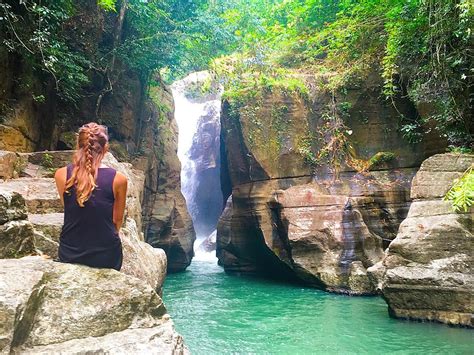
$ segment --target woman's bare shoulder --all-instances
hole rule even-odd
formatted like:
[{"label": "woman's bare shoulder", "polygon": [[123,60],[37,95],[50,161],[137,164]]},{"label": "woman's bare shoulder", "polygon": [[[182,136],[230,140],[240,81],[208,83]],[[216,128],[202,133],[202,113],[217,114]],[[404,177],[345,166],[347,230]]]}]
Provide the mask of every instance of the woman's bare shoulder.
[{"label": "woman's bare shoulder", "polygon": [[126,186],[127,184],[127,177],[123,174],[117,171],[114,180],[114,184],[116,184],[118,186]]},{"label": "woman's bare shoulder", "polygon": [[67,173],[67,166],[60,168],[56,170],[54,177],[57,180],[62,180],[66,179]]}]

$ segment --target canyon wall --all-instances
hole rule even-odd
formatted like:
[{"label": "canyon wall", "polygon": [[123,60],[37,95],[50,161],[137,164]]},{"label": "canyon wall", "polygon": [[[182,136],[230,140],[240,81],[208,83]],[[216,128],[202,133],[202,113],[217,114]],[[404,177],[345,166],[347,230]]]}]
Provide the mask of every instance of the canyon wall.
[{"label": "canyon wall", "polygon": [[[367,269],[382,259],[383,251],[395,237],[400,224],[406,216],[410,205],[410,188],[411,180],[422,160],[445,147],[443,142],[433,134],[417,144],[409,144],[398,129],[400,113],[409,118],[418,115],[416,108],[406,99],[400,98],[391,103],[381,98],[381,80],[374,75],[358,85],[347,86],[333,95],[319,88],[318,81],[323,79],[312,76],[303,79],[310,92],[305,93],[286,87],[253,87],[240,96],[231,95],[224,101],[221,120],[222,172],[221,180],[225,199],[232,194],[219,224],[217,236],[217,255],[225,270],[232,273],[263,273],[273,277],[297,280],[334,292],[354,294],[371,294],[377,291],[367,275]],[[335,131],[331,125],[338,120],[343,121]],[[339,110],[338,117],[331,116],[331,108]]]}]

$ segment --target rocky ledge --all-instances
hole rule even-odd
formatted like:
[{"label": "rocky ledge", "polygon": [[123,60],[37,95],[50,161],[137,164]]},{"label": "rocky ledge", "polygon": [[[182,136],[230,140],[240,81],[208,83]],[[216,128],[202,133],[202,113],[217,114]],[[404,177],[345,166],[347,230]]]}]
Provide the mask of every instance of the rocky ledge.
[{"label": "rocky ledge", "polygon": [[125,354],[136,353],[159,354],[182,354],[187,352],[182,339],[175,331],[161,299],[151,286],[138,279],[110,269],[95,269],[84,266],[58,263],[37,256],[18,259],[0,259],[0,317],[2,326],[0,330],[0,353],[43,354],[47,353],[90,354]]},{"label": "rocky ledge", "polygon": [[465,170],[474,164],[474,155],[438,154],[424,161],[413,181],[410,195],[414,200],[410,207],[407,218],[401,223],[397,236],[390,245],[382,262],[369,269],[369,273],[377,280],[384,298],[388,304],[390,315],[400,318],[435,321],[455,325],[474,327],[474,246],[473,223],[474,212],[472,208],[467,213],[454,213],[449,203],[442,199],[456,178],[460,177]]},{"label": "rocky ledge", "polygon": [[[141,201],[144,181],[143,174],[128,164],[119,163],[110,153],[106,158],[108,164],[126,175],[130,181],[127,199],[126,220],[121,231],[124,259],[121,272],[105,269],[95,269],[84,266],[58,263],[51,260],[57,256],[58,243],[63,220],[62,209],[51,174],[52,170],[35,164],[15,164],[15,169],[5,174],[6,181],[0,181],[0,353],[129,353],[178,354],[188,352],[180,335],[176,333],[160,297],[162,286],[166,275],[167,263],[165,252],[146,243],[140,230],[141,222]],[[71,153],[57,152],[47,152],[48,160],[59,160]],[[21,155],[13,158],[13,162],[22,159]],[[11,154],[3,154],[11,159]]]}]

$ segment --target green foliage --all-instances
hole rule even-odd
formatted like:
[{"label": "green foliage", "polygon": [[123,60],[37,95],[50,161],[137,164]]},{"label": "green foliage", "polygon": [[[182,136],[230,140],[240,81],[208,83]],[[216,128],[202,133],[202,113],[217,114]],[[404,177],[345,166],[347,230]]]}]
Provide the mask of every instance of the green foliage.
[{"label": "green foliage", "polygon": [[98,6],[107,11],[116,11],[116,0],[98,0],[97,2]]},{"label": "green foliage", "polygon": [[391,152],[378,152],[369,159],[368,164],[368,170],[369,170],[384,163],[390,162],[396,158],[395,154]]},{"label": "green foliage", "polygon": [[314,135],[310,134],[308,134],[300,139],[298,143],[297,149],[298,153],[302,156],[306,164],[307,164],[314,169],[316,166],[320,164],[320,162],[314,152],[313,146],[315,141],[315,139]]},{"label": "green foliage", "polygon": [[46,168],[53,168],[53,157],[52,155],[48,153],[44,153],[41,158],[41,165]]},{"label": "green foliage", "polygon": [[[383,79],[383,93],[393,104],[399,96],[409,97],[415,105],[421,104],[430,107],[427,114],[414,120],[400,120],[400,129],[409,142],[414,143],[421,141],[427,127],[433,127],[448,140],[451,145],[468,147],[473,143],[472,90],[472,26],[474,14],[474,2],[467,0],[439,1],[429,0],[308,0],[286,1],[280,0],[256,1],[235,0],[227,2],[227,8],[222,15],[228,28],[239,42],[237,48],[242,54],[242,61],[259,62],[263,59],[272,66],[299,68],[315,73],[331,73],[325,86],[332,91],[365,79],[376,70]],[[246,70],[255,72],[256,76],[262,73],[251,66]]]},{"label": "green foliage", "polygon": [[[47,81],[52,78],[60,99],[75,102],[81,95],[81,88],[90,81],[86,74],[90,64],[89,60],[81,53],[75,51],[69,46],[67,38],[62,30],[65,22],[74,14],[75,9],[73,0],[48,0],[42,1],[26,0],[19,4],[5,2],[0,4],[0,31],[3,44],[8,51],[18,53],[23,57],[25,64],[29,66],[40,75],[46,74]],[[41,98],[41,94],[35,97]],[[40,102],[45,100],[34,100]]]},{"label": "green foliage", "polygon": [[469,208],[473,205],[474,201],[474,175],[473,166],[465,171],[461,178],[455,180],[454,184],[450,190],[446,193],[445,200],[450,201],[452,204],[453,210],[457,212],[468,212]]}]

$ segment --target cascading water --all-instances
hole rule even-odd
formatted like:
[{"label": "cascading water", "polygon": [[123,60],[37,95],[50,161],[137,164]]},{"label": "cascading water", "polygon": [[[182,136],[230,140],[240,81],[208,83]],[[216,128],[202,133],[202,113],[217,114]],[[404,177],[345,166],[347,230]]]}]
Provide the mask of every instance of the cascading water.
[{"label": "cascading water", "polygon": [[181,162],[181,190],[186,200],[188,210],[192,218],[197,237],[196,258],[209,258],[208,252],[215,250],[215,231],[222,208],[223,201],[220,185],[220,165],[219,152],[221,93],[221,89],[212,79],[208,72],[195,72],[181,80],[175,82],[172,86],[173,97],[175,102],[175,118],[179,127],[178,156]]}]

